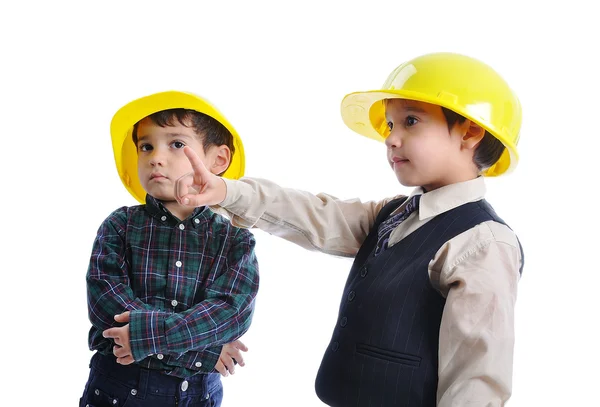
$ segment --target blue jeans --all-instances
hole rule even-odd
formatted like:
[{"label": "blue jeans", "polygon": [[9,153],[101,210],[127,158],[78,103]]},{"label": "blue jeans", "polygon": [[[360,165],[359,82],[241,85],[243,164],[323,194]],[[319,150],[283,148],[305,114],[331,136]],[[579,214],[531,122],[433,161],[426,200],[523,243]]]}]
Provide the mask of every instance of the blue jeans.
[{"label": "blue jeans", "polygon": [[125,366],[118,364],[113,355],[104,356],[96,352],[93,356],[90,363],[90,375],[80,402],[79,407],[135,407],[139,406],[154,407],[178,406],[217,407],[221,405],[223,394],[223,387],[218,373],[198,374],[186,379],[170,376],[157,371],[142,368],[134,364]]}]

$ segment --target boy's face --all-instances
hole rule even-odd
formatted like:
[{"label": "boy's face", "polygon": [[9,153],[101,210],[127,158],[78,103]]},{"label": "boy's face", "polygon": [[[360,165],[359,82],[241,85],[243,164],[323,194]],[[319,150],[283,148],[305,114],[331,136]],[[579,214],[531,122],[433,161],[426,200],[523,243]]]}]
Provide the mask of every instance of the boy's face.
[{"label": "boy's face", "polygon": [[208,169],[212,171],[220,160],[220,151],[222,147],[212,146],[205,152],[200,138],[192,127],[187,127],[178,123],[174,126],[161,127],[153,123],[151,119],[146,118],[140,121],[137,129],[138,175],[142,186],[148,194],[165,202],[175,201],[174,194],[174,189],[177,179],[192,171],[191,164],[183,152],[183,147],[187,145],[195,151]]},{"label": "boy's face", "polygon": [[[477,129],[483,130],[468,120],[461,124],[456,124],[450,131],[442,109],[438,106],[422,102],[399,99],[388,99],[386,106],[386,119],[391,130],[385,142],[387,149],[387,159],[401,184],[405,186],[420,186],[429,191],[450,184],[474,178],[477,174],[477,169],[473,161],[473,149],[481,138],[477,139],[480,133]],[[473,136],[472,131],[478,133]]]}]

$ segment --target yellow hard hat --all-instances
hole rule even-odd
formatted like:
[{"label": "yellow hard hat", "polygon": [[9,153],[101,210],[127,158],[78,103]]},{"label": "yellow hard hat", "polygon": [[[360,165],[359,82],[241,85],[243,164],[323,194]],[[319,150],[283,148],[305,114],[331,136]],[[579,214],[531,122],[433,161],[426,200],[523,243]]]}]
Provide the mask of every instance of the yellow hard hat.
[{"label": "yellow hard hat", "polygon": [[137,160],[137,151],[132,139],[133,126],[142,119],[152,114],[163,110],[179,108],[194,110],[212,117],[221,123],[232,133],[235,152],[232,157],[230,165],[222,176],[231,179],[237,179],[243,177],[245,166],[245,156],[242,142],[238,134],[233,127],[217,109],[206,100],[194,94],[177,91],[167,91],[143,97],[133,101],[119,109],[112,119],[111,124],[111,134],[114,156],[118,173],[124,185],[134,198],[141,203],[145,203],[146,192],[143,188],[138,177]]},{"label": "yellow hard hat", "polygon": [[437,105],[447,108],[478,124],[503,143],[506,148],[499,160],[482,174],[486,176],[497,176],[515,168],[518,161],[517,146],[522,117],[521,105],[516,95],[500,75],[487,65],[473,58],[453,53],[432,53],[415,58],[398,66],[389,76],[380,90],[352,93],[345,96],[341,106],[342,117],[346,125],[359,134],[383,142],[389,133],[382,100],[395,98],[419,101]]}]

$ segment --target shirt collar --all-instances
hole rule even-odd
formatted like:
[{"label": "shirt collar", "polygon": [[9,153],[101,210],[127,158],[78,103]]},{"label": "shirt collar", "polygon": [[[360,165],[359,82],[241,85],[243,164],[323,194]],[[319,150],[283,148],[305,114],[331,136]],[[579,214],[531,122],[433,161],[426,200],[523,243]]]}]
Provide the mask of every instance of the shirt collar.
[{"label": "shirt collar", "polygon": [[[187,220],[179,220],[173,215],[169,211],[160,200],[146,193],[146,208],[149,213],[154,217],[158,219],[162,222],[175,225],[181,223],[185,222]],[[205,211],[206,207],[204,206],[195,208],[191,216],[187,218],[191,221],[191,224],[195,227],[199,226],[202,220],[202,218],[207,211]],[[196,222],[196,219],[199,219],[199,222]],[[166,216],[166,219],[162,218]]]},{"label": "shirt collar", "polygon": [[480,176],[474,179],[458,183],[448,185],[425,193],[421,187],[415,188],[408,198],[407,202],[412,196],[421,194],[418,212],[419,214],[419,220],[424,220],[433,217],[470,202],[474,202],[483,199],[486,191],[484,177]]}]

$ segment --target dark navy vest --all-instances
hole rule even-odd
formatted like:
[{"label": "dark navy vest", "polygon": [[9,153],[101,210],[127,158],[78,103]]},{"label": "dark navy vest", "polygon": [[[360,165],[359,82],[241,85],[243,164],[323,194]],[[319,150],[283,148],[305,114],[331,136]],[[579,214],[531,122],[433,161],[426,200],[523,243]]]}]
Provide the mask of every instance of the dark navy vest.
[{"label": "dark navy vest", "polygon": [[439,331],[445,300],[431,285],[428,273],[428,263],[445,242],[483,222],[491,220],[505,224],[485,200],[466,204],[437,216],[399,242],[375,257],[374,253],[378,226],[403,202],[404,198],[389,203],[381,210],[368,236],[356,256],[344,290],[337,323],[329,346],[324,355],[315,383],[317,396],[327,405],[339,407],[369,406],[374,407],[400,406],[409,407],[435,407],[438,376]]}]

